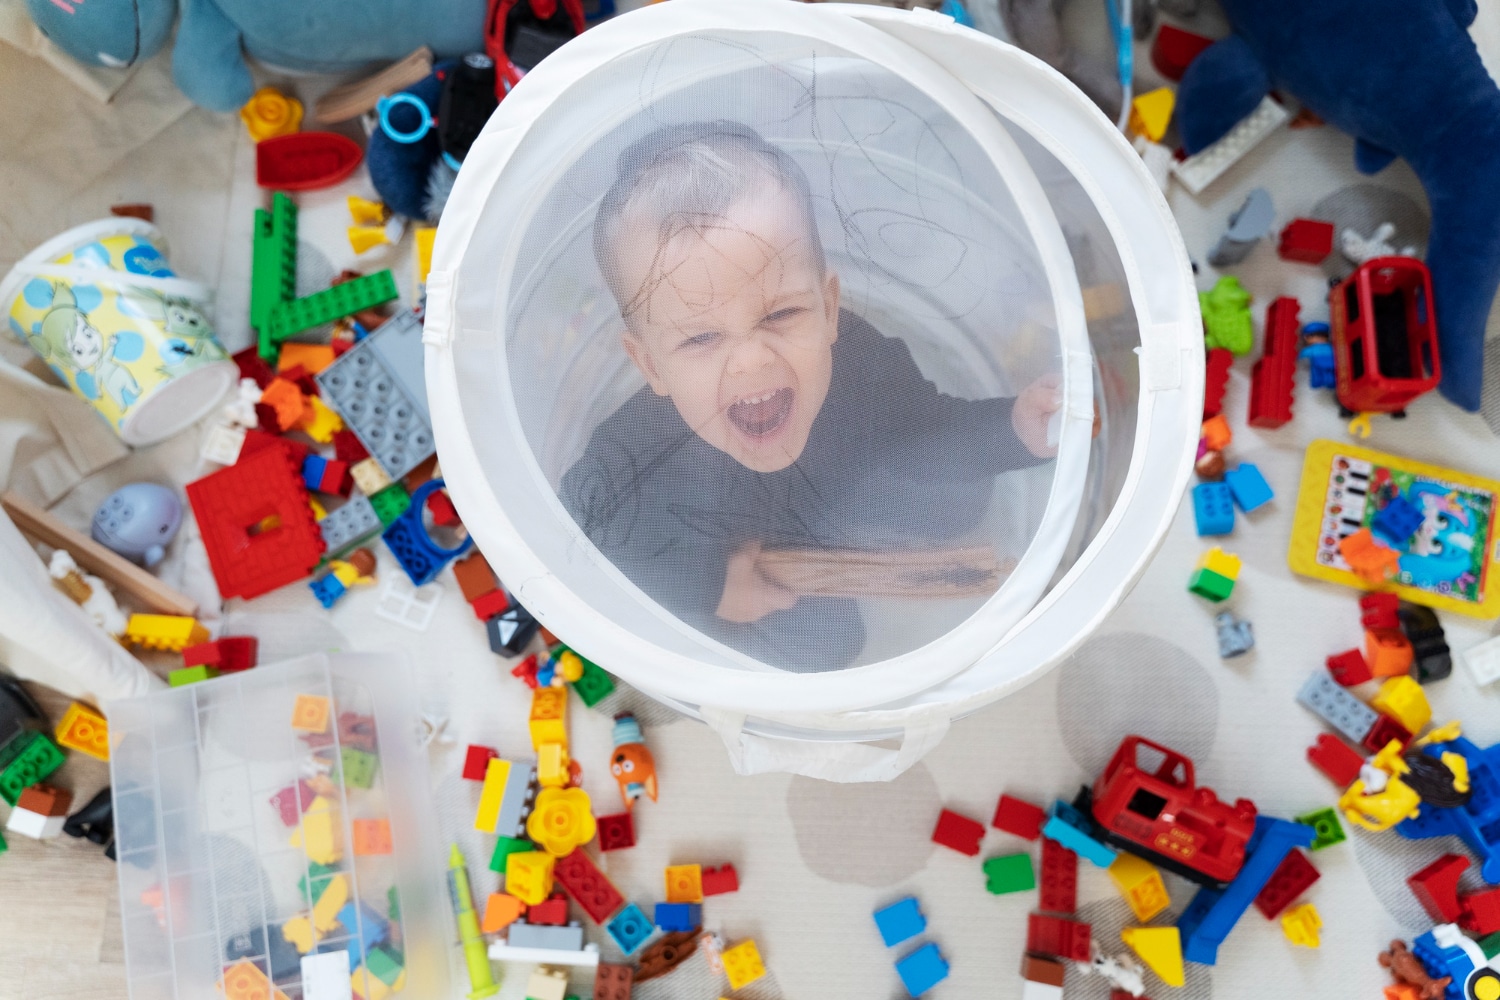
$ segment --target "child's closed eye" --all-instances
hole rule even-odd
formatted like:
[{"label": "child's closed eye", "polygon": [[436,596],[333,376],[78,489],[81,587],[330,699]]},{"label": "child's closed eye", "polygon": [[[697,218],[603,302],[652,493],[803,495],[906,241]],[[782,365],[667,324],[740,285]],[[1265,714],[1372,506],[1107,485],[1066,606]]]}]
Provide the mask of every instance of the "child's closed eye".
[{"label": "child's closed eye", "polygon": [[806,307],[800,306],[793,306],[779,309],[769,314],[761,321],[765,324],[772,325],[792,319],[802,315],[808,311]]},{"label": "child's closed eye", "polygon": [[722,335],[717,331],[709,331],[686,338],[677,345],[677,349],[687,349],[707,347],[716,344]]}]

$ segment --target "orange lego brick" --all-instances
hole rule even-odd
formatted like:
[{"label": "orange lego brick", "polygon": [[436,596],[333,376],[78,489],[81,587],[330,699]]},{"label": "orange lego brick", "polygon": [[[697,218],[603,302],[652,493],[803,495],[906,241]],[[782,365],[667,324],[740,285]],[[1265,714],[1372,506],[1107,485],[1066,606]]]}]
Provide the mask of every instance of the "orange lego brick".
[{"label": "orange lego brick", "polygon": [[228,1000],[288,1000],[285,994],[274,986],[268,977],[258,966],[247,960],[241,960],[225,970],[218,985],[219,992]]},{"label": "orange lego brick", "polygon": [[67,816],[72,800],[71,792],[40,782],[21,791],[15,808],[23,809],[44,817],[63,817]]},{"label": "orange lego brick", "polygon": [[1378,584],[1383,583],[1395,576],[1399,568],[1399,553],[1375,539],[1369,528],[1363,528],[1340,540],[1338,546],[1340,554],[1353,572],[1370,583]]},{"label": "orange lego brick", "polygon": [[1201,429],[1201,436],[1211,451],[1222,451],[1232,442],[1232,432],[1224,415],[1220,414],[1203,421]]},{"label": "orange lego brick", "polygon": [[281,346],[277,367],[278,374],[300,366],[310,374],[316,374],[329,366],[335,359],[333,346],[326,344],[287,342]]},{"label": "orange lego brick", "polygon": [[290,727],[296,730],[315,733],[325,733],[328,728],[330,709],[329,702],[326,697],[307,694],[299,694],[296,699]]},{"label": "orange lego brick", "polygon": [[275,378],[262,392],[260,403],[271,408],[276,417],[278,431],[283,432],[297,428],[311,418],[306,397],[296,384],[283,378]]},{"label": "orange lego brick", "polygon": [[109,761],[109,747],[107,723],[102,715],[89,706],[79,702],[75,702],[70,705],[55,730],[56,739],[59,745],[105,761]]},{"label": "orange lego brick", "polygon": [[471,603],[498,589],[498,581],[492,569],[482,555],[476,551],[471,554],[453,563],[453,572],[466,602]]},{"label": "orange lego brick", "polygon": [[389,821],[385,819],[357,819],[352,821],[352,833],[353,853],[358,856],[369,855],[387,855],[392,853],[392,845]]},{"label": "orange lego brick", "polygon": [[704,897],[702,879],[702,870],[700,864],[670,866],[665,869],[665,893],[667,903],[701,903]]},{"label": "orange lego brick", "polygon": [[492,893],[486,903],[481,931],[486,934],[497,933],[513,923],[526,913],[527,907],[523,901],[507,893]]},{"label": "orange lego brick", "polygon": [[1365,659],[1373,677],[1386,678],[1408,674],[1414,658],[1414,652],[1411,643],[1400,629],[1366,629]]}]

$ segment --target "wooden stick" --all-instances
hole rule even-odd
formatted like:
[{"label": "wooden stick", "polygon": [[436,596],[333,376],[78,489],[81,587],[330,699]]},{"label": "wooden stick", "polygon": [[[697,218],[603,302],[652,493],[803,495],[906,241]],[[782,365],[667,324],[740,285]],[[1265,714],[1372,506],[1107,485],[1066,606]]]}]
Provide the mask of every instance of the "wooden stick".
[{"label": "wooden stick", "polygon": [[347,121],[375,108],[378,98],[392,94],[424,79],[432,73],[433,54],[428,47],[422,46],[404,58],[370,77],[330,90],[315,102],[313,118],[317,123],[326,124]]},{"label": "wooden stick", "polygon": [[47,511],[13,492],[0,493],[0,504],[23,533],[51,547],[66,549],[79,566],[133,597],[152,612],[189,617],[196,615],[198,604],[164,583],[155,576],[87,536],[75,530]]},{"label": "wooden stick", "polygon": [[895,597],[913,599],[941,599],[990,595],[997,589],[1003,576],[1014,570],[1014,559],[1001,562],[987,546],[961,549],[875,552],[813,549],[761,550],[755,568],[771,582],[803,595],[833,597]]}]

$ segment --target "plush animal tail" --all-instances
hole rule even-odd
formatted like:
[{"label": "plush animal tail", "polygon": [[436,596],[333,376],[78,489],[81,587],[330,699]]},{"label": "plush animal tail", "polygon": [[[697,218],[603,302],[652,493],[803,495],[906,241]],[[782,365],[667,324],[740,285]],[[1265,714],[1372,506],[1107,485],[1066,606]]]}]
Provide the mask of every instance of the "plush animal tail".
[{"label": "plush animal tail", "polygon": [[1500,176],[1500,120],[1492,120],[1466,134],[1463,151],[1455,150],[1418,170],[1431,203],[1432,219],[1426,262],[1432,274],[1442,373],[1440,392],[1455,405],[1472,412],[1480,409],[1483,384],[1486,325],[1500,285],[1500,188],[1493,181]]}]

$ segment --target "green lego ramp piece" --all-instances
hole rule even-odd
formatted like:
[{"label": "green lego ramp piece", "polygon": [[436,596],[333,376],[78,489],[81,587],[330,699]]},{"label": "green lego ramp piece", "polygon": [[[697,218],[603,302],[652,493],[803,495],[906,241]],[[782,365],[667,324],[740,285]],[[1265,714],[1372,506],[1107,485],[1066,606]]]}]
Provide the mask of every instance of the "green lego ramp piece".
[{"label": "green lego ramp piece", "polygon": [[274,194],[271,211],[256,209],[253,241],[250,325],[258,333],[258,352],[265,361],[275,360],[277,350],[269,335],[272,315],[278,305],[295,299],[296,285],[297,231],[298,210],[291,198],[281,191]]},{"label": "green lego ramp piece", "polygon": [[269,324],[271,342],[279,344],[295,334],[398,298],[399,294],[392,272],[387,269],[345,282],[309,296],[278,304],[271,312]]}]

